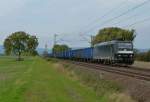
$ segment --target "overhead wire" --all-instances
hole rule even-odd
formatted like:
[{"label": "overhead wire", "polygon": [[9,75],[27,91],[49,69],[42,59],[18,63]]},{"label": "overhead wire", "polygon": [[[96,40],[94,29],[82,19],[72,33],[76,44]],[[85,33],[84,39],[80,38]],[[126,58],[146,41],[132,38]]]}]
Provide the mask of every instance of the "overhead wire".
[{"label": "overhead wire", "polygon": [[143,23],[147,21],[150,21],[150,17],[149,17],[147,18],[146,18],[142,20],[135,22],[129,25],[124,26],[125,28],[133,26],[139,24]]},{"label": "overhead wire", "polygon": [[[118,15],[107,20],[103,22],[102,22],[101,26],[108,23],[113,21],[116,20],[116,19],[121,17],[139,8],[150,2],[150,0],[147,0],[139,4],[137,4],[137,5],[133,7]],[[86,32],[82,33],[79,34],[80,36],[81,37],[85,40],[83,41],[88,41],[89,42],[88,38],[87,38],[82,34],[86,34],[84,33],[89,32],[92,30],[97,28],[98,27],[100,26],[95,26],[93,27],[87,31]],[[150,20],[150,18],[149,18],[142,20],[129,25],[126,25],[126,27],[132,26],[137,24],[140,23],[144,22],[148,20]],[[112,9],[108,12],[102,16],[101,15],[102,18],[106,16],[110,13],[114,11],[115,9],[115,8],[119,8],[117,7],[114,8],[113,9]],[[85,26],[86,27],[87,27],[92,23],[94,23],[100,20],[98,19],[96,19],[96,20],[92,22]],[[71,41],[61,40],[62,41],[70,42]],[[122,21],[120,21],[115,24],[119,23],[118,24]],[[136,16],[137,15],[133,15],[132,17]],[[130,18],[129,16],[128,18]]]},{"label": "overhead wire", "polygon": [[[117,19],[118,18],[119,18],[129,13],[130,12],[135,10],[141,7],[150,2],[150,0],[147,0],[137,5],[130,9],[129,9],[126,11],[122,13],[121,14],[114,17],[108,20],[103,22],[101,25],[101,26],[108,23],[113,21]],[[100,26],[95,26],[93,27],[87,31],[83,33],[86,33],[91,31],[97,28],[98,27]]]},{"label": "overhead wire", "polygon": [[[93,24],[98,22],[99,20],[99,19],[103,18],[102,19],[114,11],[120,7],[122,6],[120,5],[124,5],[128,0],[124,0],[124,1],[120,3],[110,10],[100,17],[91,22],[85,26],[83,26],[85,27],[81,29],[81,30],[88,27],[89,26]],[[83,39],[88,40],[86,41],[90,41],[85,37],[84,36],[82,33],[83,32],[80,32],[79,35],[81,35]]]},{"label": "overhead wire", "polygon": [[119,21],[112,24],[112,25],[116,25],[129,20],[133,18],[139,14],[135,14],[135,15],[130,16],[124,19],[119,20]]},{"label": "overhead wire", "polygon": [[99,19],[103,18],[102,19],[114,11],[120,7],[122,6],[120,5],[124,5],[128,0],[124,0],[124,1],[120,3],[113,8],[111,9],[103,15],[100,17],[99,17],[85,26],[84,27],[83,29],[88,27],[89,26],[94,23],[96,23],[100,20]]},{"label": "overhead wire", "polygon": [[[119,8],[127,2],[129,0],[123,0],[121,3],[117,4],[114,8],[110,9],[110,10],[100,17],[91,22],[84,26],[85,27],[79,30],[79,31],[86,28],[91,25],[98,22],[100,18],[104,18],[105,17],[114,11]],[[82,39],[89,42],[90,43],[89,39],[82,34],[82,32],[79,33],[80,37],[82,37]]]},{"label": "overhead wire", "polygon": [[[61,38],[61,39],[58,40],[58,42],[66,42],[70,43],[73,42],[77,42],[77,41],[65,40]],[[80,41],[85,42],[87,40],[77,40]]]}]

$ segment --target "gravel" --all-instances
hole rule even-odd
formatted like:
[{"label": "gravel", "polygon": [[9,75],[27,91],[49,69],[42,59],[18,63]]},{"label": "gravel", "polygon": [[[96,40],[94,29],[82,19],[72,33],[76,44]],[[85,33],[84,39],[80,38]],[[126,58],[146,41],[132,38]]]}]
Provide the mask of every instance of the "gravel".
[{"label": "gravel", "polygon": [[[122,75],[120,75],[112,73],[102,71],[93,69],[89,69],[91,72],[92,73],[94,73],[96,70],[96,74],[97,72],[103,79],[113,81],[117,83],[123,87],[125,93],[129,94],[131,96],[136,100],[138,101],[136,102],[150,102],[150,83],[149,81],[145,81],[129,77]],[[88,68],[87,69],[89,68],[81,66],[78,68],[86,68],[84,69]],[[77,64],[76,67],[78,66]]]},{"label": "gravel", "polygon": [[150,69],[150,62],[145,62],[135,61],[135,63],[131,66],[142,68]]}]

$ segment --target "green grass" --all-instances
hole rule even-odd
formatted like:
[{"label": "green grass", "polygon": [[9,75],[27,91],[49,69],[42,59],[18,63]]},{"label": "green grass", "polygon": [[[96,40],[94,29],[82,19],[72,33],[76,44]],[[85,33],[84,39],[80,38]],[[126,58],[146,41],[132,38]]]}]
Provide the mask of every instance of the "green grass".
[{"label": "green grass", "polygon": [[84,85],[85,85],[91,88],[95,92],[97,96],[101,97],[101,102],[135,102],[132,98],[127,92],[126,94],[126,90],[120,85],[116,82],[112,80],[108,80],[103,76],[105,75],[100,72],[102,71],[91,70],[93,69],[88,69],[84,67],[78,66],[72,64],[66,63],[62,63],[62,66],[63,64],[65,70],[70,74],[67,75],[77,80]]},{"label": "green grass", "polygon": [[97,96],[95,92],[91,89],[87,87],[82,85],[79,81],[75,80],[73,80],[67,76],[58,71],[53,61],[48,62],[38,57],[32,58],[27,58],[26,57],[24,61],[17,62],[14,58],[8,57],[1,57],[0,60],[0,102],[105,102],[107,101],[100,98],[102,97]]},{"label": "green grass", "polygon": [[101,72],[94,70],[82,68],[79,68],[79,66],[73,66],[69,64],[63,64],[64,68],[70,72],[74,73],[71,75],[69,75],[74,77],[74,75],[78,77],[77,79],[83,84],[91,88],[95,91],[97,95],[103,98],[108,97],[108,95],[110,95],[114,93],[121,93],[123,89],[122,88],[121,86],[114,82],[109,80],[104,79],[102,74],[99,73]]}]

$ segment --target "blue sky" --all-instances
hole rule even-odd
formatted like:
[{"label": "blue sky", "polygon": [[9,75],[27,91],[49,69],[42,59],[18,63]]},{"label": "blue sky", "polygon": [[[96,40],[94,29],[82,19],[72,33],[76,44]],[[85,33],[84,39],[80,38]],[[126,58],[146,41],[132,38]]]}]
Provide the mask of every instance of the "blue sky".
[{"label": "blue sky", "polygon": [[[90,39],[89,35],[95,35],[98,30],[104,27],[116,26],[121,27],[128,25],[140,20],[150,17],[150,2],[143,6],[131,12],[126,15],[106,24],[100,25],[107,20],[120,14],[124,12],[138,4],[143,2],[146,0],[41,0],[0,0],[0,45],[2,45],[4,40],[7,36],[13,32],[18,31],[25,31],[28,33],[38,36],[40,44],[39,47],[44,47],[47,43],[50,49],[53,44],[53,38],[54,34],[58,34],[58,43],[71,45],[69,46],[74,47],[85,47],[90,45],[85,39]],[[137,37],[134,42],[136,48],[150,48],[150,45],[147,43],[150,43],[150,21],[149,21],[129,27],[125,27],[128,29],[135,29],[137,33]],[[115,7],[118,7],[113,12],[102,18],[100,17]],[[94,27],[96,29],[89,30]],[[121,22],[117,24],[117,22]]]}]

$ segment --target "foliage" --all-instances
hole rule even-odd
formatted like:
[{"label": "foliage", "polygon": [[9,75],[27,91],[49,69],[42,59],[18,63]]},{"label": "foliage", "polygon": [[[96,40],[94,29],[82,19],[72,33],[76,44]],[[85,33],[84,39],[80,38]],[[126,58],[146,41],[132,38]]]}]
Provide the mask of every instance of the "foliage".
[{"label": "foliage", "polygon": [[11,39],[9,37],[5,39],[4,43],[5,53],[6,55],[10,55],[12,50],[12,48]]},{"label": "foliage", "polygon": [[135,30],[127,30],[115,27],[111,27],[109,28],[105,28],[99,31],[95,38],[93,39],[92,43],[93,45],[98,43],[107,41],[116,40],[129,41],[133,41],[136,36],[135,34]]},{"label": "foliage", "polygon": [[150,49],[148,52],[138,53],[136,53],[136,60],[143,61],[150,62]]},{"label": "foliage", "polygon": [[54,45],[53,49],[53,53],[55,53],[65,51],[69,49],[70,48],[66,45]]},{"label": "foliage", "polygon": [[36,49],[39,43],[38,44],[38,40],[36,36],[29,36],[27,46],[27,50],[29,51],[26,51],[30,53],[29,54],[34,56],[39,54],[38,53],[35,49]]},{"label": "foliage", "polygon": [[10,55],[12,54],[17,55],[19,60],[21,59],[21,55],[23,54],[27,54],[27,53],[31,55],[36,55],[37,53],[36,49],[38,45],[38,38],[37,40],[36,36],[31,36],[28,34],[24,32],[21,31],[13,33],[5,39],[4,43],[5,53],[6,55]]}]

